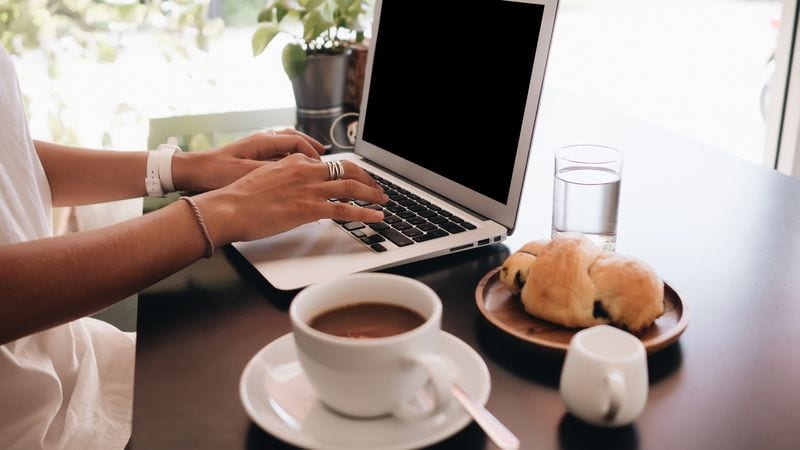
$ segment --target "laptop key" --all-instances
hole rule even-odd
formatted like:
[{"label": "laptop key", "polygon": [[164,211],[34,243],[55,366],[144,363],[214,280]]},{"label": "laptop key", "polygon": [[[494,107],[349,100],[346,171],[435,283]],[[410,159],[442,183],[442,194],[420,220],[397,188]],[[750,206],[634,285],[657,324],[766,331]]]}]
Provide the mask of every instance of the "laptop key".
[{"label": "laptop key", "polygon": [[343,223],[343,227],[349,231],[351,231],[359,229],[364,228],[364,224],[360,222],[349,222],[344,224]]},{"label": "laptop key", "polygon": [[398,204],[395,203],[394,205],[387,205],[385,209],[393,213],[399,213],[405,211],[406,211],[406,209]]},{"label": "laptop key", "polygon": [[448,219],[440,215],[438,215],[428,218],[428,221],[435,224],[443,223],[448,221]]},{"label": "laptop key", "polygon": [[434,224],[428,223],[427,222],[422,224],[417,225],[417,229],[418,228],[423,231],[431,231],[437,229],[437,228]]},{"label": "laptop key", "polygon": [[389,227],[390,226],[385,223],[381,222],[376,222],[378,223],[371,223],[367,225],[373,230],[378,231],[380,231],[389,228]]},{"label": "laptop key", "polygon": [[457,224],[452,222],[446,222],[438,224],[440,228],[441,228],[452,234],[458,233],[466,231],[465,228],[464,228]]},{"label": "laptop key", "polygon": [[354,236],[358,238],[362,238],[366,236],[365,232],[363,230],[357,229],[359,230],[354,230],[350,233]]},{"label": "laptop key", "polygon": [[379,252],[383,252],[387,250],[383,245],[379,243],[375,243],[370,246],[374,251]]},{"label": "laptop key", "polygon": [[392,224],[392,228],[402,231],[403,230],[408,229],[412,227],[413,226],[406,222],[400,222],[398,223]]},{"label": "laptop key", "polygon": [[427,222],[426,221],[423,217],[415,216],[417,217],[413,217],[406,220],[407,222],[413,225],[419,225]]},{"label": "laptop key", "polygon": [[468,230],[472,230],[476,228],[477,227],[473,224],[465,221],[466,222],[461,223],[461,227],[462,226]]},{"label": "laptop key", "polygon": [[354,203],[359,206],[364,206],[371,205],[373,202],[362,200],[356,200]]},{"label": "laptop key", "polygon": [[407,236],[412,238],[423,234],[423,232],[416,228],[411,228],[403,230],[402,229],[402,233]]},{"label": "laptop key", "polygon": [[388,229],[379,232],[382,236],[389,240],[399,247],[403,247],[408,245],[413,244],[413,241],[398,231],[389,227]]},{"label": "laptop key", "polygon": [[425,218],[429,218],[434,216],[438,214],[437,213],[431,210],[426,210],[419,213],[417,214],[420,216]]},{"label": "laptop key", "polygon": [[417,215],[413,212],[409,211],[402,211],[404,212],[397,213],[397,216],[403,219],[409,219],[416,216]]},{"label": "laptop key", "polygon": [[443,230],[439,229],[436,229],[429,232],[419,236],[413,237],[414,241],[418,242],[422,242],[441,237],[447,236],[449,234]]},{"label": "laptop key", "polygon": [[403,220],[399,217],[394,215],[385,215],[384,218],[383,222],[389,224],[397,223]]},{"label": "laptop key", "polygon": [[374,234],[372,235],[363,237],[361,240],[364,243],[368,245],[372,245],[381,242],[385,241],[385,239],[382,235],[378,234]]}]

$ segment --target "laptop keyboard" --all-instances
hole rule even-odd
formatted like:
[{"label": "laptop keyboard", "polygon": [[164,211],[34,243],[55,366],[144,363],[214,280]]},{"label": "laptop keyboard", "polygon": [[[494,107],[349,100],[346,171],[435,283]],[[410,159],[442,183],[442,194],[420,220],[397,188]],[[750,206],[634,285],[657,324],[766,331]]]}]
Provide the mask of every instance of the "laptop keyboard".
[{"label": "laptop keyboard", "polygon": [[376,252],[386,251],[385,241],[389,241],[398,247],[402,247],[474,229],[475,225],[442,208],[379,176],[368,172],[378,184],[382,186],[389,199],[385,206],[360,200],[352,201],[352,203],[359,206],[384,211],[384,221],[373,223],[351,222],[336,220],[338,224]]}]

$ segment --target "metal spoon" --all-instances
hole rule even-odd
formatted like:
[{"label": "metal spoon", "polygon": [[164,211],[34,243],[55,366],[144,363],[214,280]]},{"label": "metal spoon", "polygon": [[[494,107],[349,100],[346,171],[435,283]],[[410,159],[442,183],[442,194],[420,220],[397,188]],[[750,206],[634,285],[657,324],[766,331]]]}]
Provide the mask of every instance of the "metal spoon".
[{"label": "metal spoon", "polygon": [[520,440],[492,414],[476,401],[458,385],[454,383],[452,385],[452,393],[454,396],[493,442],[502,450],[518,450],[520,446]]}]

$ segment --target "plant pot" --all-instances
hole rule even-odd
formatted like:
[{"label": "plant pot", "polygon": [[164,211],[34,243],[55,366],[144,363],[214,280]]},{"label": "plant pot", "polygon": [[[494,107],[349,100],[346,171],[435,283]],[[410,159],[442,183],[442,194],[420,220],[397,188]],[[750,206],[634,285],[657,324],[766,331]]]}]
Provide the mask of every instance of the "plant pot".
[{"label": "plant pot", "polygon": [[368,40],[361,43],[352,44],[349,48],[351,52],[349,59],[347,75],[346,90],[344,102],[353,106],[356,112],[360,111],[364,84],[369,45]]},{"label": "plant pot", "polygon": [[333,55],[319,55],[315,54],[309,55],[303,74],[291,80],[295,99],[299,116],[310,116],[317,117],[339,115],[342,111],[342,106],[344,101],[349,50],[341,54]]}]

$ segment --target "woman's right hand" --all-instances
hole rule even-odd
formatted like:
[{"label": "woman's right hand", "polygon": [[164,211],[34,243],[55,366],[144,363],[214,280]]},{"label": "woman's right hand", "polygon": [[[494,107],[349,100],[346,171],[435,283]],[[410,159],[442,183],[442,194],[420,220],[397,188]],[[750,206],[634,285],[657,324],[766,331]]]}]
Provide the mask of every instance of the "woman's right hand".
[{"label": "woman's right hand", "polygon": [[344,173],[340,180],[330,180],[327,164],[298,153],[289,155],[279,161],[260,167],[226,187],[205,193],[194,197],[204,217],[210,235],[216,246],[221,246],[231,242],[252,240],[277,234],[303,224],[325,218],[366,222],[378,222],[383,220],[383,212],[327,199],[335,198],[363,200],[382,204],[389,200],[377,184],[363,169],[348,161],[342,161]]}]

